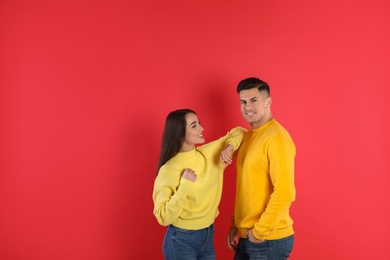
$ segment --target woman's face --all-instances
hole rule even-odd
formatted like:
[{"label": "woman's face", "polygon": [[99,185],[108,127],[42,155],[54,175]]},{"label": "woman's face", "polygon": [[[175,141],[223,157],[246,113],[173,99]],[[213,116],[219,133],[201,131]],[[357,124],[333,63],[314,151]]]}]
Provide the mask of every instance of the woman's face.
[{"label": "woman's face", "polygon": [[200,122],[197,116],[193,113],[189,113],[185,116],[186,122],[186,131],[185,136],[181,150],[183,152],[192,150],[196,144],[203,144],[205,141],[202,134],[204,129],[203,128],[200,124]]}]

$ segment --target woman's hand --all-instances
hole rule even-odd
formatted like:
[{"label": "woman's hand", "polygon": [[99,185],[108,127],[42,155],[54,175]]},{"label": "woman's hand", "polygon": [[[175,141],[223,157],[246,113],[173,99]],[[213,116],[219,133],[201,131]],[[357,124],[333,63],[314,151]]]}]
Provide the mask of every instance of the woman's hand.
[{"label": "woman's hand", "polygon": [[186,179],[192,182],[196,182],[195,181],[197,177],[197,176],[193,170],[188,168],[187,168],[183,170],[182,178]]},{"label": "woman's hand", "polygon": [[232,157],[233,155],[234,148],[233,146],[229,144],[223,149],[220,156],[220,160],[224,165],[231,164],[233,159]]}]

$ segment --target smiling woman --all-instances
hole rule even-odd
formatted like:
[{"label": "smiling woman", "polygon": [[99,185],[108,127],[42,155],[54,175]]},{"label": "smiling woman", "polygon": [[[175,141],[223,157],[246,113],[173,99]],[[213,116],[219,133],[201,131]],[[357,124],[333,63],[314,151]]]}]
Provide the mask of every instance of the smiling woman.
[{"label": "smiling woman", "polygon": [[202,133],[204,129],[203,128],[200,123],[196,114],[194,113],[187,113],[185,117],[186,123],[186,131],[183,143],[180,151],[182,152],[186,152],[192,150],[196,144],[201,144],[205,142],[205,140]]},{"label": "smiling woman", "polygon": [[157,175],[154,185],[153,195],[154,205],[154,214],[161,225],[168,226],[163,245],[163,254],[166,259],[189,259],[185,257],[193,259],[216,259],[213,239],[214,235],[214,222],[219,213],[218,208],[222,193],[223,172],[227,165],[232,162],[234,152],[240,146],[242,138],[246,130],[240,127],[234,128],[218,140],[196,147],[197,144],[202,144],[206,141],[203,136],[203,129],[195,112],[189,109],[183,109],[170,112],[167,117],[163,134]]}]

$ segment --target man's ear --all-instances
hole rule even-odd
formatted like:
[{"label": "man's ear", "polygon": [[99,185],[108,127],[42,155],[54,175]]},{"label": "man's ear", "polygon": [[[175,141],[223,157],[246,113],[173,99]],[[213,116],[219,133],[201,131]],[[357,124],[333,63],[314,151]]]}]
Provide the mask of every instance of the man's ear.
[{"label": "man's ear", "polygon": [[272,102],[272,98],[270,97],[269,96],[266,100],[266,106],[269,107],[271,106]]}]

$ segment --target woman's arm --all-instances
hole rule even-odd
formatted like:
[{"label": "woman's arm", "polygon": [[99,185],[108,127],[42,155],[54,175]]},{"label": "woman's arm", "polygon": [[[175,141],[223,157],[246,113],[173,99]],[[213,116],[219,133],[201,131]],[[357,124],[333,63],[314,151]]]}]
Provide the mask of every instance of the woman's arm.
[{"label": "woman's arm", "polygon": [[154,208],[154,214],[157,219],[159,224],[165,226],[169,225],[176,221],[179,217],[183,209],[189,189],[193,186],[194,182],[196,179],[196,175],[193,171],[189,169],[185,169],[181,177],[182,173],[171,169],[167,169],[167,167],[162,167],[155,181],[154,186],[153,194]]}]

